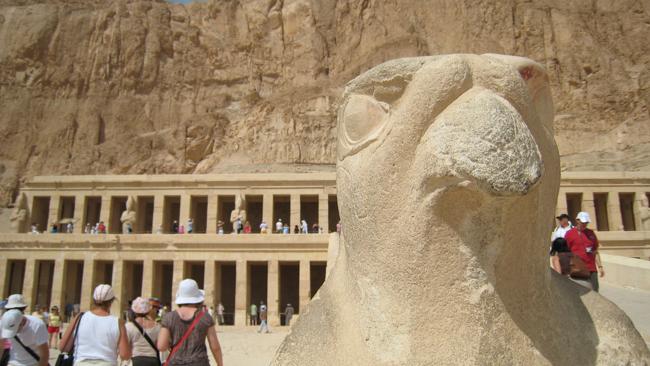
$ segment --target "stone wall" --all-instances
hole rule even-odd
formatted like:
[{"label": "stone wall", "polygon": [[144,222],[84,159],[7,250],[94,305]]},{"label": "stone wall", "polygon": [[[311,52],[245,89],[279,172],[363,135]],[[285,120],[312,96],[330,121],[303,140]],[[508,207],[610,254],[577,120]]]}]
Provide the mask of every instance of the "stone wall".
[{"label": "stone wall", "polygon": [[549,71],[557,112],[555,127],[565,170],[647,170],[650,153],[649,79],[650,46],[646,40],[650,18],[650,3],[633,1],[596,1],[510,0],[468,1],[284,0],[211,1],[184,6],[149,0],[79,1],[0,0],[0,205],[7,206],[24,180],[35,175],[65,174],[188,173],[299,170],[317,170],[335,159],[335,113],[343,85],[356,75],[390,58],[459,52],[525,55],[544,64]]}]

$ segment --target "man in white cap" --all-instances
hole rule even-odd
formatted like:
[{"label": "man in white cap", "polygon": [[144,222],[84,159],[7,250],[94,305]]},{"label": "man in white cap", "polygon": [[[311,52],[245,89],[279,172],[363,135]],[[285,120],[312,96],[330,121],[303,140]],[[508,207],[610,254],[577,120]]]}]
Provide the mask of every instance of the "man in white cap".
[{"label": "man in white cap", "polygon": [[9,366],[47,366],[49,359],[48,336],[47,330],[45,324],[39,319],[30,315],[24,315],[22,311],[15,308],[7,311],[2,317],[1,322],[1,331],[0,338],[11,340],[12,344],[9,362]]},{"label": "man in white cap", "polygon": [[7,302],[5,306],[5,310],[9,310],[14,309],[21,311],[19,312],[24,312],[24,311],[27,307],[27,305],[22,295],[20,294],[13,294],[11,295],[10,295]]},{"label": "man in white cap", "polygon": [[571,252],[582,260],[591,274],[589,279],[592,289],[598,293],[599,287],[598,272],[600,272],[600,277],[604,277],[604,272],[598,252],[599,243],[595,233],[586,227],[590,222],[590,215],[586,212],[579,212],[576,218],[576,226],[567,232],[564,237]]}]

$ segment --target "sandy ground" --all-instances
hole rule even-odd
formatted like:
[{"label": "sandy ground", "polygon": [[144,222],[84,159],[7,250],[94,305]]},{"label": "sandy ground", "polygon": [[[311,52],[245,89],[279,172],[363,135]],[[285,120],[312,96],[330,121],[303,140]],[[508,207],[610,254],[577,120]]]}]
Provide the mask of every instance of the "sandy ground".
[{"label": "sandy ground", "polygon": [[[281,342],[288,333],[288,327],[275,327],[270,334],[258,334],[255,327],[220,327],[217,332],[221,343],[224,356],[224,365],[229,366],[265,366],[269,364]],[[601,294],[615,303],[628,314],[650,347],[650,299],[650,292],[631,288],[627,288],[601,283]],[[55,363],[57,352],[51,352],[51,366]]]}]

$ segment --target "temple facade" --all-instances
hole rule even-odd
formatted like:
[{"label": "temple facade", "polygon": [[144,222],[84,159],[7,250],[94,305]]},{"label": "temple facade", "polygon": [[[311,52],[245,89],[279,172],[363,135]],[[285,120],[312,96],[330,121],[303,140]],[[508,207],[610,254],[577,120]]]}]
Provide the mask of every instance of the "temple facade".
[{"label": "temple facade", "polygon": [[[128,300],[137,296],[158,297],[164,304],[171,305],[178,284],[182,278],[194,278],[206,292],[206,305],[215,307],[220,301],[226,309],[226,324],[245,325],[249,320],[250,304],[264,301],[268,306],[270,323],[274,325],[282,324],[284,309],[290,302],[298,315],[325,280],[328,258],[338,242],[337,225],[339,221],[336,191],[336,177],[331,173],[207,175],[42,176],[33,178],[20,189],[10,221],[3,223],[4,233],[0,234],[0,297],[4,298],[13,293],[22,293],[30,305],[58,306],[69,313],[76,303],[82,311],[90,307],[92,288],[101,283],[112,284],[118,298],[114,305],[115,312],[126,309]],[[563,174],[557,205],[557,214],[565,212],[574,217],[580,210],[590,213],[604,253],[650,259],[650,208],[650,173],[632,172],[574,172]],[[238,218],[252,227],[251,233],[233,233],[233,222]],[[293,233],[303,220],[307,223],[309,233]],[[99,222],[106,227],[105,233],[90,234]],[[288,225],[290,233],[276,232],[276,224]],[[268,233],[261,233],[261,222],[268,224]],[[176,233],[181,225],[185,234]]]}]

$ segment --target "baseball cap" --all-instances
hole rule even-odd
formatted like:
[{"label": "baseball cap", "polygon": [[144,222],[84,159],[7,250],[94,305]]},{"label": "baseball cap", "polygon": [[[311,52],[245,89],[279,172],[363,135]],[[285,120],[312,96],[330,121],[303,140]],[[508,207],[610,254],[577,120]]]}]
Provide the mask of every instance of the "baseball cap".
[{"label": "baseball cap", "polygon": [[577,215],[576,219],[581,221],[583,223],[589,223],[590,221],[590,217],[588,213],[586,212],[579,212]]},{"label": "baseball cap", "polygon": [[16,309],[13,309],[6,312],[2,317],[2,325],[1,338],[5,339],[9,339],[14,337],[17,333],[24,316],[20,310]]},{"label": "baseball cap", "polygon": [[24,300],[23,295],[19,294],[13,294],[8,297],[6,305],[5,303],[5,308],[6,310],[13,309],[18,309],[24,308],[28,307]]},{"label": "baseball cap", "polygon": [[93,294],[93,298],[96,303],[101,303],[114,299],[115,297],[113,290],[111,286],[107,284],[99,284],[95,289]]}]

